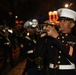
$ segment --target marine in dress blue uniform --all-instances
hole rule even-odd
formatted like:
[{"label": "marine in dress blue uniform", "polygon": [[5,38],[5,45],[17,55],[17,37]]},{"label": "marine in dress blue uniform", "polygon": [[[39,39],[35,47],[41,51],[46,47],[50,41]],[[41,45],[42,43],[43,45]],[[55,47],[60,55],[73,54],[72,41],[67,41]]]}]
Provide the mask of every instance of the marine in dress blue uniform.
[{"label": "marine in dress blue uniform", "polygon": [[8,54],[10,59],[10,64],[11,68],[14,67],[14,62],[12,53],[13,43],[13,36],[11,32],[9,32],[9,28],[7,27],[3,30],[4,32],[4,34],[2,35],[4,35],[2,39],[3,50],[4,62],[4,68],[5,68],[7,64]]},{"label": "marine in dress blue uniform", "polygon": [[[35,21],[35,20],[32,20],[32,22],[31,21],[28,21],[24,23],[24,27],[26,31],[26,34],[25,37],[22,39],[21,46],[23,47],[24,53],[25,54],[25,59],[26,59],[26,65],[23,72],[22,75],[25,75],[27,73],[27,75],[37,75],[37,69],[36,69],[36,65],[34,59],[35,57],[34,57],[34,48],[36,43],[36,39],[37,39],[36,31],[35,31],[35,28],[32,27],[32,23],[33,21]],[[31,24],[31,25],[30,24]],[[33,24],[34,25],[34,24]],[[30,26],[30,27],[29,27]]]},{"label": "marine in dress blue uniform", "polygon": [[[26,65],[22,75],[25,75],[25,73],[28,73],[28,75],[32,75],[30,74],[35,75],[36,73],[36,69],[35,68],[36,66],[34,62],[34,53],[35,41],[34,43],[33,38],[29,37],[31,36],[27,36],[23,38],[21,44],[22,47],[23,45],[23,49],[26,61]],[[34,39],[34,40],[35,40],[36,39]]]},{"label": "marine in dress blue uniform", "polygon": [[58,32],[57,33],[56,29],[48,25],[46,29],[48,30],[47,35],[50,36],[46,39],[48,39],[47,42],[48,57],[48,66],[49,70],[48,68],[49,75],[66,75],[64,74],[71,75],[69,74],[73,75],[71,74],[75,75],[76,73],[75,69],[76,57],[76,37],[71,33],[72,29],[75,25],[76,17],[76,12],[70,9],[64,8],[59,9],[57,10],[59,17],[60,25],[60,29],[59,27],[60,31]]},{"label": "marine in dress blue uniform", "polygon": [[54,75],[65,75],[65,74],[69,75],[71,74],[76,75],[75,67],[76,61],[76,35],[75,37],[72,33],[72,29],[74,28],[76,20],[76,12],[70,9],[64,8],[62,8],[57,10],[59,17],[60,24],[59,25],[59,30],[55,29],[55,27],[52,27],[52,26],[48,24],[49,25],[45,27],[46,31],[47,31],[45,35],[39,38],[38,43],[37,41],[38,45],[36,47],[36,57],[37,55],[40,56],[44,56],[46,55],[45,59],[47,60],[47,64],[44,65],[47,65],[46,70],[47,73],[45,74]]}]

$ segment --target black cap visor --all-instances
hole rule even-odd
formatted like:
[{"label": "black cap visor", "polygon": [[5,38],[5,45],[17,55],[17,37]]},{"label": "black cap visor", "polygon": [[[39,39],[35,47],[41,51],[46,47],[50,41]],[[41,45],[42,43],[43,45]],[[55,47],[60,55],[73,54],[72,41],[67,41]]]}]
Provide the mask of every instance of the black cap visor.
[{"label": "black cap visor", "polygon": [[66,17],[59,17],[58,21],[63,20],[64,20],[71,21],[69,20],[75,21],[73,19]]}]

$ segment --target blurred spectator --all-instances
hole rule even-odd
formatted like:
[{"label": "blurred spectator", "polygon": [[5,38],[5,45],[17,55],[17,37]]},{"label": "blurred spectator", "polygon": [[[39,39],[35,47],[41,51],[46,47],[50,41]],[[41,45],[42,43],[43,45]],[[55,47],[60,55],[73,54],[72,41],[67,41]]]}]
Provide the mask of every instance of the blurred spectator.
[{"label": "blurred spectator", "polygon": [[13,57],[12,53],[13,43],[13,38],[12,33],[8,31],[8,27],[7,26],[4,30],[4,35],[2,39],[3,50],[4,60],[4,69],[6,67],[8,58],[9,57],[11,59],[9,59],[11,67],[15,66],[14,65]]}]

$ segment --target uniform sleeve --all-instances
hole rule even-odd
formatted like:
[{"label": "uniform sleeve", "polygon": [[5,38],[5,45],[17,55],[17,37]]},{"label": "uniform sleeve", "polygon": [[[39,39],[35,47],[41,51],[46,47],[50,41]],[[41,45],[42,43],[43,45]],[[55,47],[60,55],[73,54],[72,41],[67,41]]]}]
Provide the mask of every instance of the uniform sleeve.
[{"label": "uniform sleeve", "polygon": [[43,57],[45,55],[46,51],[46,37],[42,37],[44,38],[39,38],[37,41],[35,48],[35,52],[34,52],[36,57],[40,57],[39,56]]},{"label": "uniform sleeve", "polygon": [[[56,39],[54,39],[54,41],[53,40],[54,44],[59,48],[59,50],[61,50],[64,55],[66,56],[66,58],[68,58],[69,60],[73,62],[76,62],[76,43],[74,43],[73,45],[70,45],[69,43],[66,42],[65,38],[64,40],[61,40],[62,39],[61,36],[58,36]],[[61,38],[61,39],[60,39]]]}]

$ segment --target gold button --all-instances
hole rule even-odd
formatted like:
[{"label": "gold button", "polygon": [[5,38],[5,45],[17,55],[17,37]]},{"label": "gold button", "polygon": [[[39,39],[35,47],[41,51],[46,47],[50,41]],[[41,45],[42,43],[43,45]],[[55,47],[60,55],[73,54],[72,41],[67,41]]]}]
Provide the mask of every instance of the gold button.
[{"label": "gold button", "polygon": [[61,51],[58,52],[61,53]]},{"label": "gold button", "polygon": [[65,45],[68,46],[68,44]]},{"label": "gold button", "polygon": [[60,64],[60,61],[58,61],[58,64]]},{"label": "gold button", "polygon": [[65,36],[68,36],[68,34],[65,34]]},{"label": "gold button", "polygon": [[61,56],[58,56],[58,58],[61,58]]},{"label": "gold button", "polygon": [[59,65],[55,65],[54,68],[57,69],[59,68]]},{"label": "gold button", "polygon": [[53,48],[53,46],[50,47]]},{"label": "gold button", "polygon": [[64,39],[64,36],[61,37]]},{"label": "gold button", "polygon": [[60,39],[60,37],[57,38]]},{"label": "gold button", "polygon": [[64,40],[61,41],[64,42]]}]

